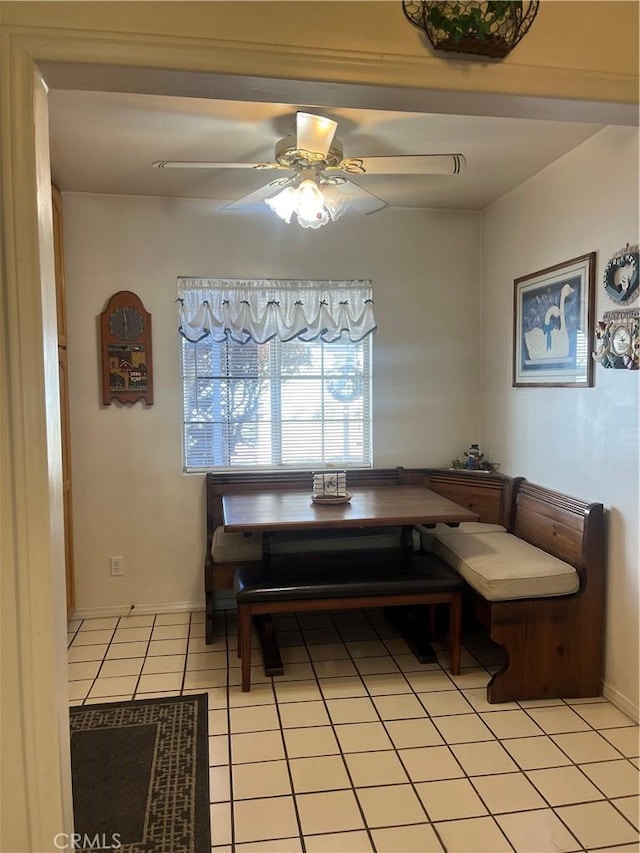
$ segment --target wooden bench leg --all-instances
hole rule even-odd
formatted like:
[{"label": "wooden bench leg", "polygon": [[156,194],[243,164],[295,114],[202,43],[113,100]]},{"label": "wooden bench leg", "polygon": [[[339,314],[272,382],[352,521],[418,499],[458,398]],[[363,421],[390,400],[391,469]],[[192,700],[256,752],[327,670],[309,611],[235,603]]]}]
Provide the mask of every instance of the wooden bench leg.
[{"label": "wooden bench leg", "polygon": [[[284,671],[277,639],[272,620],[271,614],[267,613],[263,613],[254,617],[253,622],[261,645],[265,675],[270,677],[282,675]],[[291,610],[295,610],[294,606]]]},{"label": "wooden bench leg", "polygon": [[211,644],[214,640],[214,596],[211,590],[205,589],[205,640],[206,644]]},{"label": "wooden bench leg", "polygon": [[241,663],[242,691],[246,692],[250,691],[251,669],[251,608],[247,605],[238,605],[238,646],[240,651]]},{"label": "wooden bench leg", "polygon": [[453,592],[450,604],[450,661],[451,673],[458,676],[460,672],[461,652],[461,647],[462,643],[461,634],[461,627],[462,621],[461,617],[462,605],[462,594],[459,592]]},{"label": "wooden bench leg", "polygon": [[435,642],[437,638],[437,605],[435,604],[428,605],[429,623],[429,639],[431,642]]}]

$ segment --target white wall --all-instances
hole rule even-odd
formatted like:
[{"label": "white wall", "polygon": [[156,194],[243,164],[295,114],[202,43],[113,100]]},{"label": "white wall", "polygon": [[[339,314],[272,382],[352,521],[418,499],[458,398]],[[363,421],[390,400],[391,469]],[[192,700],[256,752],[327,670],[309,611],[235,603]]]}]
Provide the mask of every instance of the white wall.
[{"label": "white wall", "polygon": [[603,269],[612,254],[629,243],[638,243],[638,131],[632,129],[608,128],[484,211],[483,322],[482,441],[494,449],[506,472],[525,476],[532,481],[590,501],[602,502],[608,512],[608,563],[605,692],[622,707],[638,716],[639,630],[638,429],[639,373],[595,367],[595,388],[511,388],[513,279],[592,251],[597,251],[596,294],[596,318],[615,307],[605,294],[602,284]]},{"label": "white wall", "polygon": [[[372,278],[378,327],[374,340],[374,464],[378,467],[444,465],[478,436],[480,265],[480,214],[467,212],[386,210],[370,217],[354,215],[313,233],[281,222],[269,211],[252,219],[215,211],[209,202],[64,193],[65,256],[68,311],[76,598],[79,613],[126,606],[176,606],[203,601],[204,502],[203,476],[182,474],[180,382],[175,283],[178,275],[293,278]],[[97,317],[113,293],[122,289],[135,291],[153,316],[154,407],[101,406]],[[110,578],[109,555],[124,556],[125,576]]]}]

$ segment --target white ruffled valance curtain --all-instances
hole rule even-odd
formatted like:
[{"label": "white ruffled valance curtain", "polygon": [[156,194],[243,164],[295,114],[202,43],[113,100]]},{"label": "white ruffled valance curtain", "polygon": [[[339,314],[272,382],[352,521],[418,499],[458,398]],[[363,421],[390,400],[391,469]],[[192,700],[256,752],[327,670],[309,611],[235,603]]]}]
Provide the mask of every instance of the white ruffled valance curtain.
[{"label": "white ruffled valance curtain", "polygon": [[305,341],[320,339],[326,343],[342,340],[344,334],[352,342],[357,342],[376,329],[373,307],[371,282],[354,280],[338,281],[264,280],[221,279],[179,277],[178,284],[179,331],[188,341],[196,342],[210,336],[217,342],[232,340],[239,343],[255,342],[262,344],[274,338],[284,341],[298,339]]}]

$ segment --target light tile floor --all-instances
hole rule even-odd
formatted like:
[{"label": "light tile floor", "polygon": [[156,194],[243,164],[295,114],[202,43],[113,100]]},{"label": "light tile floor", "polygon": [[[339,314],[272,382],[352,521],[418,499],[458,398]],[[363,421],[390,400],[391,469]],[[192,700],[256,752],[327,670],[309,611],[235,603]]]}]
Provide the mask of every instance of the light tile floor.
[{"label": "light tile floor", "polygon": [[147,615],[74,621],[69,626],[69,699],[73,705],[206,691],[209,698],[209,722],[212,853],[272,851],[278,853],[406,853],[504,851],[639,851],[639,727],[604,699],[527,701],[488,705],[484,689],[501,651],[480,633],[466,636],[460,676],[450,676],[446,652],[438,651],[439,663],[420,665],[380,610],[289,615],[275,620],[286,674],[273,679],[264,677],[255,646],[251,692],[241,693],[235,615],[221,613],[214,644],[204,644],[204,613]]}]

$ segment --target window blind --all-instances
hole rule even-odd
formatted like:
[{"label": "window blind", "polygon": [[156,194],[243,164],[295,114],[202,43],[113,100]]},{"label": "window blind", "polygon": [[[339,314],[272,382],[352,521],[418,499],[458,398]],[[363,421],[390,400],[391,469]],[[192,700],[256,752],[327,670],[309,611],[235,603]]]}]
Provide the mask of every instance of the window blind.
[{"label": "window blind", "polygon": [[364,467],[372,465],[371,418],[371,333],[376,330],[370,281],[303,281],[182,278],[178,280],[179,327],[182,351],[184,468],[188,471],[220,468],[353,466]]}]

